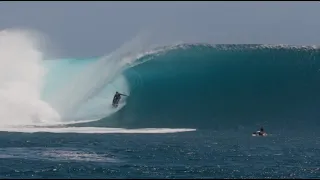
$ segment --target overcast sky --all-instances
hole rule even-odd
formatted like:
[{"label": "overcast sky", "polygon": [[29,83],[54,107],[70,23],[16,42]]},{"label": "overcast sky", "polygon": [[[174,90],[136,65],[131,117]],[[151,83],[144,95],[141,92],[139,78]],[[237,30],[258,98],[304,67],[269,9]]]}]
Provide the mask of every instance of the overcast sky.
[{"label": "overcast sky", "polygon": [[318,45],[320,41],[320,2],[109,2],[105,2],[0,2],[0,29],[25,27],[36,29],[48,35],[63,56],[83,57],[103,55],[114,50],[137,35],[141,31],[151,32],[153,38],[168,42],[175,42],[179,41],[190,42],[225,43],[249,43]]}]

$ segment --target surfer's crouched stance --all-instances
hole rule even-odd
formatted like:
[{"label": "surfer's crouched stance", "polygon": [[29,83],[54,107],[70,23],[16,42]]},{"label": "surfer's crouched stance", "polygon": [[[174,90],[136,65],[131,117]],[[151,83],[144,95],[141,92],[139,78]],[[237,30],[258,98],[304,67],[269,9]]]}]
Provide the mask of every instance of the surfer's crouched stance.
[{"label": "surfer's crouched stance", "polygon": [[127,96],[127,95],[119,93],[120,92],[116,92],[115,96],[114,94],[113,102],[113,106],[116,107],[117,107],[119,102],[121,98],[121,94],[123,96]]},{"label": "surfer's crouched stance", "polygon": [[253,132],[252,135],[255,136],[266,136],[267,134],[261,126],[260,131]]}]

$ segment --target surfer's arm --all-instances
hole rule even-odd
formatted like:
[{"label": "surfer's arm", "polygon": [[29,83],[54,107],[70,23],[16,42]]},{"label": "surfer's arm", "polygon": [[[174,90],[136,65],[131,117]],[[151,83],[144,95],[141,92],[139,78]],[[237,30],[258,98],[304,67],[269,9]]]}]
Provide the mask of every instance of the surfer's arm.
[{"label": "surfer's arm", "polygon": [[123,96],[129,96],[124,94],[123,94],[119,94]]}]

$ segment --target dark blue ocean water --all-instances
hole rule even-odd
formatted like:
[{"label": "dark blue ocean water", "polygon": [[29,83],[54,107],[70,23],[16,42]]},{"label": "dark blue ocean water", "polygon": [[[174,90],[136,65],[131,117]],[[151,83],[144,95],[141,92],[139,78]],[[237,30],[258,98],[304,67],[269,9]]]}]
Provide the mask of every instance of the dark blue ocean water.
[{"label": "dark blue ocean water", "polygon": [[227,130],[223,131],[203,130],[192,132],[165,134],[64,134],[38,133],[0,133],[0,178],[7,178],[320,178],[320,144],[319,133],[311,133],[303,135],[289,130],[285,133],[270,132],[270,137],[251,137],[251,132],[241,129],[239,130]]}]

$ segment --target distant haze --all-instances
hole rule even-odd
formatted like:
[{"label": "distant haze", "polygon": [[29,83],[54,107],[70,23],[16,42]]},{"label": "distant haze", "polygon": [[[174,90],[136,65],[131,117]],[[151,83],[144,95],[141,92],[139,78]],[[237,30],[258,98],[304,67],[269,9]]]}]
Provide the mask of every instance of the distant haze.
[{"label": "distant haze", "polygon": [[169,43],[178,42],[236,43],[290,44],[301,45],[318,45],[320,41],[320,6],[319,2],[0,2],[0,29],[25,27],[38,30],[48,35],[63,56],[74,57],[87,57],[103,55],[114,50],[143,31],[151,32],[154,39],[165,41]]}]

